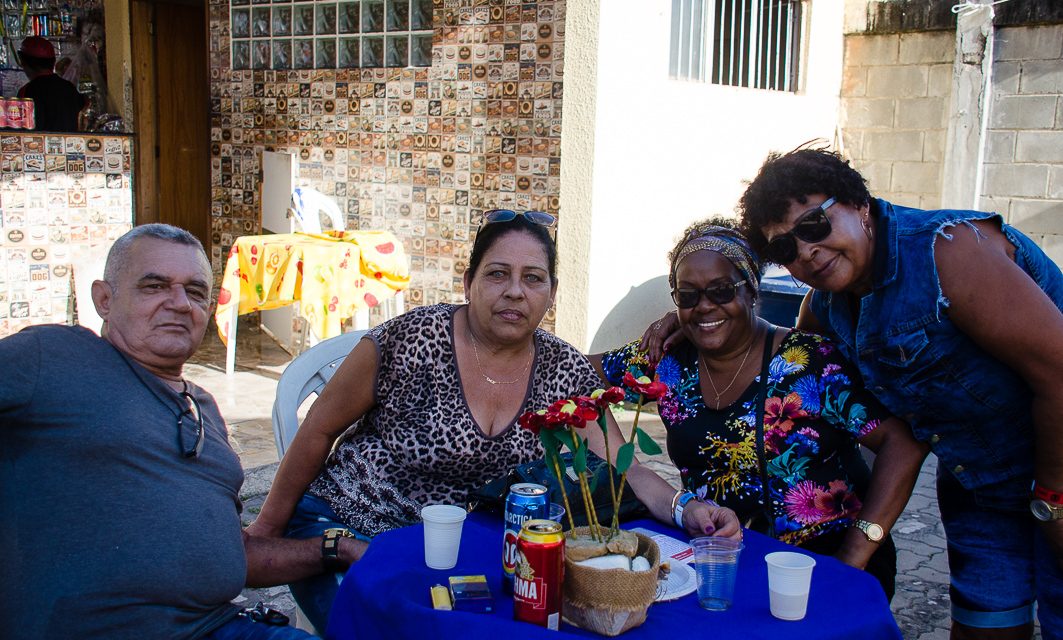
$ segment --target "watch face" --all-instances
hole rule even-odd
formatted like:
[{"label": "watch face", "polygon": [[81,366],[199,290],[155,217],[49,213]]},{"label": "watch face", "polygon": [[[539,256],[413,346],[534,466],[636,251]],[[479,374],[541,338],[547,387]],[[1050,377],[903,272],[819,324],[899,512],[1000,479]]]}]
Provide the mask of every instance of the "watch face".
[{"label": "watch face", "polygon": [[1057,519],[1063,519],[1063,509],[1054,509],[1045,501],[1038,499],[1033,499],[1030,504],[1031,511],[1036,518],[1042,521],[1049,521]]},{"label": "watch face", "polygon": [[884,535],[884,532],[881,526],[877,524],[871,524],[867,526],[865,531],[868,537],[873,541],[877,542],[883,539]]}]

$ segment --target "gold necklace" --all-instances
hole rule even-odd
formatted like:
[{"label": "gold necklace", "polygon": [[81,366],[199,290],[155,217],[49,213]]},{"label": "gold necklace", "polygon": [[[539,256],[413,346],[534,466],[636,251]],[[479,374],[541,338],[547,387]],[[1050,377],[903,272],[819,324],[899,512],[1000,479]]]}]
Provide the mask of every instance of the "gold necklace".
[{"label": "gold necklace", "polygon": [[487,382],[493,386],[498,385],[512,385],[522,380],[529,369],[533,358],[530,357],[518,377],[512,380],[507,381],[501,380],[496,380],[485,373],[481,363],[478,351],[477,342],[471,331],[472,330],[468,330],[468,335],[473,347],[475,360],[480,374]]},{"label": "gold necklace", "polygon": [[720,405],[720,400],[723,394],[726,394],[735,383],[743,369],[754,342],[756,342],[756,333],[755,331],[749,345],[740,365],[730,383],[722,392],[718,392],[712,379],[709,367],[702,353],[698,352],[699,357],[706,370],[706,376],[711,386],[714,393],[716,394],[715,409],[719,411]]}]

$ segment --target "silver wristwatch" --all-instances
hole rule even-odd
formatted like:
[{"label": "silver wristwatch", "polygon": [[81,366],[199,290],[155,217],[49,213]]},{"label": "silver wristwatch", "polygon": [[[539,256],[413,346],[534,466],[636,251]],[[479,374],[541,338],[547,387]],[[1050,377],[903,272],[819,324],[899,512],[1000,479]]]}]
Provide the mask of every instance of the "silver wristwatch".
[{"label": "silver wristwatch", "polygon": [[1031,500],[1030,505],[1030,509],[1036,519],[1044,522],[1059,520],[1063,519],[1063,505],[1058,505],[1050,503],[1042,499],[1036,498]]}]

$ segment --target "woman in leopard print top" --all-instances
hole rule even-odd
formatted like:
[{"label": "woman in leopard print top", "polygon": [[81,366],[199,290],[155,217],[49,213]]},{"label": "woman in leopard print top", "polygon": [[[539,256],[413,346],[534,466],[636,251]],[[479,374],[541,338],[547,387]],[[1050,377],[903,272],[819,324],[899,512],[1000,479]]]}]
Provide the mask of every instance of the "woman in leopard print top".
[{"label": "woman in leopard print top", "polygon": [[[419,522],[420,507],[433,503],[466,504],[470,492],[515,466],[543,456],[537,437],[516,425],[517,416],[528,410],[541,408],[561,398],[587,394],[602,384],[588,361],[572,346],[537,328],[554,299],[556,250],[545,224],[554,221],[547,213],[488,212],[477,236],[464,282],[469,302],[460,306],[445,304],[419,308],[374,329],[352,351],[310,411],[281,464],[269,495],[251,530],[259,535],[298,537],[297,546],[278,545],[279,562],[322,561],[313,555],[324,531],[338,526],[356,537],[338,539],[333,565],[355,563],[374,534]],[[323,630],[338,583],[333,575],[324,575],[291,585],[294,596],[317,629]],[[634,463],[627,477],[638,498],[661,520],[671,521],[673,488],[647,468]],[[730,510],[699,503],[685,511],[683,521],[690,535],[739,535],[738,520]],[[599,429],[586,429],[591,449],[602,455],[605,447]],[[613,423],[613,442],[623,438]],[[341,442],[328,454],[338,436]]]}]

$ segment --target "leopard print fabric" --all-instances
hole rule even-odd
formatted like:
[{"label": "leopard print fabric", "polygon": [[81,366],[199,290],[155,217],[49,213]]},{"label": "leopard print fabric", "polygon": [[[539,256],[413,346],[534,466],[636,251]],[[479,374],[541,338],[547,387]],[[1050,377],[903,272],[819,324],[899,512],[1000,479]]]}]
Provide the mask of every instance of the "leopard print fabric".
[{"label": "leopard print fabric", "polygon": [[[474,421],[464,398],[453,346],[453,315],[460,307],[447,304],[419,307],[372,330],[365,336],[378,346],[379,368],[375,388],[376,406],[350,428],[311,487],[309,492],[325,500],[347,526],[369,536],[420,521],[420,506],[437,503],[466,505],[470,493],[515,466],[543,456],[537,437],[514,423],[501,432],[488,438]],[[533,373],[521,412],[545,407],[560,398],[588,393],[602,384],[586,358],[566,342],[538,328],[534,334],[536,352]]]}]

